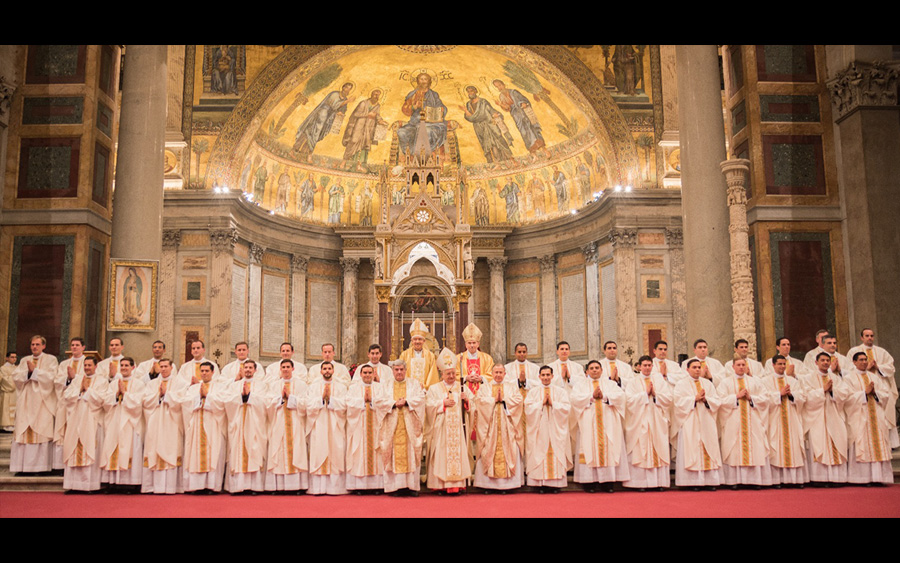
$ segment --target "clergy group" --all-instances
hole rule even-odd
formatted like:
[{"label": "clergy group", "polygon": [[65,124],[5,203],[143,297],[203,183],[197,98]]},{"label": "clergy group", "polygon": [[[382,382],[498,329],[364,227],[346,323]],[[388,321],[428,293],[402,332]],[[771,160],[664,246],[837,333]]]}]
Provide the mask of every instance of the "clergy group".
[{"label": "clergy group", "polygon": [[582,365],[570,359],[569,343],[559,342],[555,361],[542,366],[529,361],[526,344],[515,345],[515,359],[504,366],[480,350],[481,331],[472,323],[463,332],[466,350],[457,355],[445,348],[437,355],[425,346],[429,329],[417,318],[410,327],[410,347],[387,366],[377,343],[368,347],[368,361],[351,369],[334,359],[334,345],[322,345],[322,361],[309,367],[293,359],[293,345],[283,343],[279,360],[265,367],[250,357],[245,341],[234,345],[235,360],[221,368],[205,357],[205,344],[198,339],[190,344],[191,359],[179,366],[166,356],[165,342],[154,342],[151,359],[138,363],[125,352],[122,338],[110,339],[107,359],[86,356],[84,339],[72,338],[69,357],[61,362],[44,351],[46,340],[37,334],[30,341],[30,354],[18,360],[10,353],[3,371],[11,377],[16,409],[13,422],[6,415],[10,393],[0,395],[0,416],[13,433],[10,470],[16,474],[62,470],[64,490],[156,493],[303,493],[319,495],[386,493],[416,497],[422,487],[450,495],[469,491],[504,493],[521,489],[554,494],[574,483],[590,492],[627,489],[654,490],[675,486],[693,488],[790,486],[892,483],[891,450],[900,446],[896,419],[897,387],[892,356],[874,343],[874,331],[862,330],[860,343],[843,355],[837,351],[837,339],[823,329],[803,362],[791,356],[791,341],[780,337],[765,365],[749,357],[749,343],[737,340],[732,358],[724,364],[710,356],[704,339],[693,343],[694,356],[678,363],[668,358],[668,343],[660,341],[633,366],[619,358],[615,341],[603,344],[603,357]]}]

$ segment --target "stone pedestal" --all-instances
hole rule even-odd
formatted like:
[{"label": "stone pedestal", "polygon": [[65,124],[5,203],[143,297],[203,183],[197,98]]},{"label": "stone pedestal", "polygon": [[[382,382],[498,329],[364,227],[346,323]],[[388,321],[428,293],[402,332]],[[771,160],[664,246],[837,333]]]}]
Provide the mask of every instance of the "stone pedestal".
[{"label": "stone pedestal", "polygon": [[506,325],[505,272],[507,257],[492,257],[487,260],[490,268],[490,324],[491,334],[490,338],[491,354],[495,362],[506,363],[507,348]]},{"label": "stone pedestal", "polygon": [[730,258],[732,298],[733,326],[734,338],[747,340],[749,344],[749,353],[751,357],[757,357],[755,310],[753,298],[753,286],[747,217],[747,202],[745,184],[749,171],[750,161],[745,159],[734,159],[721,162],[721,168],[728,184],[727,199],[729,209],[731,249]]},{"label": "stone pedestal", "polygon": [[[128,45],[125,51],[124,73],[116,161],[115,188],[113,204],[110,257],[118,259],[161,261],[162,254],[163,175],[166,115],[167,45]],[[110,332],[107,336],[127,337],[128,349],[138,354],[150,349],[153,341],[157,339],[156,326],[149,332]],[[144,290],[158,291],[157,287]]]},{"label": "stone pedestal", "polygon": [[689,342],[702,337],[709,343],[711,355],[724,358],[733,350],[730,278],[730,242],[728,230],[729,217],[725,194],[725,184],[719,165],[726,158],[724,124],[717,49],[715,45],[677,45],[676,50],[682,177],[683,238],[684,242],[687,332]]}]

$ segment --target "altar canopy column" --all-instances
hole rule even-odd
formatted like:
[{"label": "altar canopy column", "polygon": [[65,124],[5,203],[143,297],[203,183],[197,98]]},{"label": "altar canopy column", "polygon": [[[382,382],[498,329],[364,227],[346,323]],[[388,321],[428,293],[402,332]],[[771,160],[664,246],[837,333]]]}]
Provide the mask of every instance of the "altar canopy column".
[{"label": "altar canopy column", "polygon": [[506,363],[507,347],[506,322],[505,273],[505,269],[508,259],[504,257],[492,257],[487,260],[490,268],[490,326],[491,330],[490,343],[490,353],[496,363]]},{"label": "altar canopy column", "polygon": [[540,257],[541,277],[541,326],[543,357],[544,363],[550,363],[556,359],[556,348],[558,332],[557,327],[556,282],[555,272],[556,260],[555,255],[551,254]]},{"label": "altar canopy column", "polygon": [[382,348],[382,362],[387,363],[392,356],[392,345],[391,338],[392,332],[391,313],[389,308],[390,294],[391,289],[389,285],[376,285],[375,289],[378,308],[378,328],[377,335],[379,344]]},{"label": "altar canopy column", "polygon": [[587,345],[588,357],[593,360],[601,357],[602,352],[600,338],[600,320],[598,254],[596,242],[592,242],[582,247],[585,263],[585,290],[587,298],[586,308],[588,340]]},{"label": "altar canopy column", "polygon": [[[164,156],[166,119],[167,45],[128,45],[125,51],[124,71],[117,148],[110,251],[112,258],[122,259],[160,261],[162,256],[162,231]],[[149,350],[157,335],[159,318],[156,326],[148,332],[111,332],[106,336],[127,336],[128,350]],[[146,288],[155,293],[158,288]]]},{"label": "altar canopy column", "polygon": [[726,159],[723,110],[717,46],[713,45],[677,45],[676,52],[682,174],[682,203],[685,268],[687,334],[689,342],[702,337],[708,342],[711,355],[723,357],[729,355],[733,347],[732,302],[730,287],[730,261],[729,216],[725,192],[725,183],[719,164]]},{"label": "altar canopy column", "polygon": [[[211,229],[209,235],[212,252],[210,279],[210,330],[207,347],[211,354],[218,359],[223,354],[228,358],[228,353],[233,347],[231,336],[232,280],[233,266],[233,254],[234,246],[237,241],[237,230],[232,228],[224,229]],[[216,350],[222,353],[216,357]]]},{"label": "altar canopy column", "polygon": [[753,284],[751,266],[751,254],[749,244],[747,216],[747,202],[745,183],[749,170],[750,161],[745,159],[735,159],[722,162],[721,167],[728,185],[727,196],[730,218],[731,258],[730,262],[731,274],[733,325],[734,338],[748,340],[750,357],[757,358],[755,311],[753,297]]},{"label": "altar canopy column", "polygon": [[359,361],[357,357],[357,335],[358,313],[357,287],[359,258],[353,257],[344,257],[339,259],[343,272],[342,325],[342,344],[341,355],[342,363],[348,366]]},{"label": "altar canopy column", "polygon": [[306,343],[305,321],[306,311],[306,283],[308,263],[308,258],[297,255],[292,255],[291,264],[291,326],[290,339],[295,351],[294,359],[305,364]]},{"label": "altar canopy column", "polygon": [[900,61],[892,60],[892,45],[836,45],[826,47],[827,64],[829,77],[827,84],[832,101],[841,204],[844,217],[845,252],[847,263],[847,291],[852,339],[856,340],[864,327],[874,330],[877,343],[887,347],[897,356],[896,344],[900,339],[900,302],[892,290],[900,276],[900,261],[896,258],[900,245],[900,199],[897,188],[900,170],[900,108],[898,104],[898,85],[900,81]]}]

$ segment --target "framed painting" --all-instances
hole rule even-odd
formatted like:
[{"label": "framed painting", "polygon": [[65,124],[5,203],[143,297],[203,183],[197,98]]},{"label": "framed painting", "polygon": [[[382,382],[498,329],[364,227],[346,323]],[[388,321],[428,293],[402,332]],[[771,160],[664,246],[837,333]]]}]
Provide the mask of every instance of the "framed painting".
[{"label": "framed painting", "polygon": [[158,261],[110,259],[110,282],[108,316],[108,330],[119,331],[148,331],[156,329],[156,314],[158,287]]}]

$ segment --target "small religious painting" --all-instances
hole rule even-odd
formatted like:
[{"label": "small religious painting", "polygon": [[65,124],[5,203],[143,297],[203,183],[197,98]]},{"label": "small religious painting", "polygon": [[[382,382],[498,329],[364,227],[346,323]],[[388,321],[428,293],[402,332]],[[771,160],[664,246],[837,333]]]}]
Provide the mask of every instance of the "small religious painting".
[{"label": "small religious painting", "polygon": [[417,314],[448,313],[448,307],[447,300],[434,289],[426,286],[420,286],[411,289],[401,302],[400,311],[406,314],[410,313]]},{"label": "small religious painting", "polygon": [[143,331],[156,329],[156,306],[158,286],[158,261],[146,261],[110,259],[110,278],[108,330],[124,330]]}]

